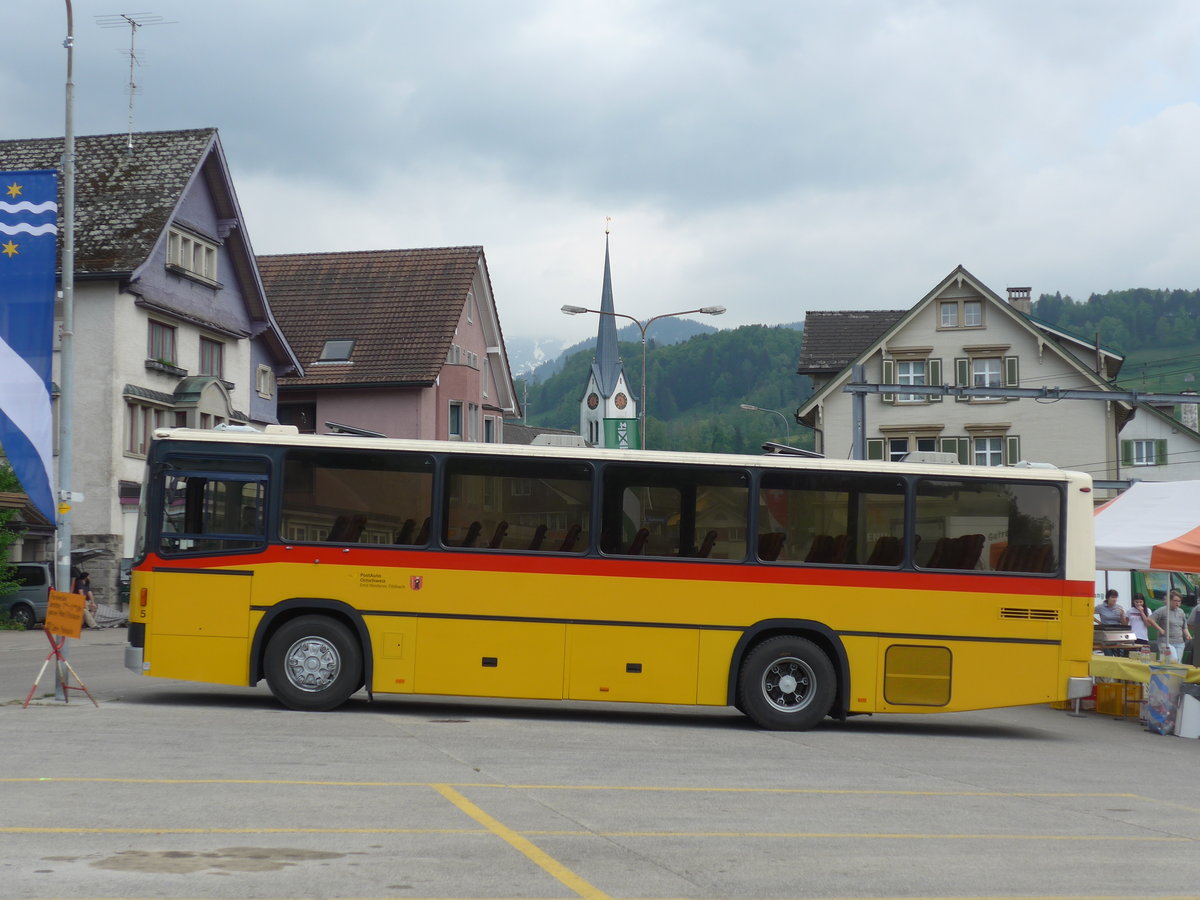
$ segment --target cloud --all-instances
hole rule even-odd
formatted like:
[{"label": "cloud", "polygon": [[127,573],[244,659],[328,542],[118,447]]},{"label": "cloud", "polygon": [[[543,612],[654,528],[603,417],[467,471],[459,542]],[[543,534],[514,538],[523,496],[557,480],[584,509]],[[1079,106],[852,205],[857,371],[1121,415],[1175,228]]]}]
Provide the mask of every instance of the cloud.
[{"label": "cloud", "polygon": [[[1052,4],[1022,0],[865,0],[851,4],[692,0],[366,2],[161,0],[156,12],[178,23],[139,31],[137,129],[219,126],[255,247],[260,252],[483,244],[506,332],[585,337],[595,324],[557,315],[562,302],[593,304],[599,296],[605,216],[610,216],[617,306],[641,317],[714,303],[730,308],[720,325],[797,321],[807,309],[910,306],[960,262],[997,290],[1018,283],[1077,296],[1131,285],[1195,287],[1197,101],[1200,97],[1200,6],[1183,0],[1066,0]],[[62,132],[62,11],[39,0],[6,0],[6,17],[19,36],[0,65],[8,90],[4,137],[33,137]],[[117,132],[125,129],[128,32],[95,27],[91,10],[76,2],[78,132]]]}]

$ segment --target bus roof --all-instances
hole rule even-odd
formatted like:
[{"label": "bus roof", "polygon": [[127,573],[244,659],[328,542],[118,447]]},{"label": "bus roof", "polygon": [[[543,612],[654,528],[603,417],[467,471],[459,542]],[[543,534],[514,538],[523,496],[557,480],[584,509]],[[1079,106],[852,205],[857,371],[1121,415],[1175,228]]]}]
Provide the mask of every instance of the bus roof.
[{"label": "bus roof", "polygon": [[1020,467],[992,467],[892,461],[815,458],[777,453],[758,455],[645,450],[622,450],[536,445],[359,437],[347,434],[327,435],[300,434],[286,426],[269,426],[269,431],[222,431],[184,428],[158,429],[154,432],[155,441],[182,441],[237,445],[402,451],[448,454],[486,454],[501,457],[704,465],[717,465],[822,471],[878,472],[883,468],[903,474],[937,475],[945,477],[1001,477],[1024,481],[1070,482],[1089,488],[1093,479],[1086,473],[1050,468]]}]

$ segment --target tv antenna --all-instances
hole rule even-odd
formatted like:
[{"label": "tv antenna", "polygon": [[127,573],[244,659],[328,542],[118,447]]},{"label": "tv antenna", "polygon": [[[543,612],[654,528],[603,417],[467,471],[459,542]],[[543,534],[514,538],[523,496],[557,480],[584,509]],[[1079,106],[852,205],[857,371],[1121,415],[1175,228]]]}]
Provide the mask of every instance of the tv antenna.
[{"label": "tv antenna", "polygon": [[142,65],[142,58],[136,49],[136,35],[140,28],[153,25],[176,24],[176,21],[167,21],[161,16],[147,12],[101,15],[95,17],[96,23],[103,28],[129,27],[130,31],[129,51],[118,51],[129,56],[128,116],[127,152],[133,154],[132,136],[134,128],[134,99],[136,94],[140,93],[140,88],[135,78],[136,67]]}]

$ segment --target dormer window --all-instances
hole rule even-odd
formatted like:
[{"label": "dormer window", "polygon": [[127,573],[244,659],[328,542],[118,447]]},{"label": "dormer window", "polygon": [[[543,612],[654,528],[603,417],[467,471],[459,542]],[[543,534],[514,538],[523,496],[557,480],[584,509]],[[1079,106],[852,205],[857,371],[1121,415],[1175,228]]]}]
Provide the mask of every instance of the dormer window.
[{"label": "dormer window", "polygon": [[217,245],[195,235],[172,227],[169,232],[168,243],[167,266],[181,273],[212,283],[217,282],[218,275],[217,262]]},{"label": "dormer window", "polygon": [[324,363],[341,362],[349,362],[355,343],[355,339],[333,339],[325,342],[318,362]]}]

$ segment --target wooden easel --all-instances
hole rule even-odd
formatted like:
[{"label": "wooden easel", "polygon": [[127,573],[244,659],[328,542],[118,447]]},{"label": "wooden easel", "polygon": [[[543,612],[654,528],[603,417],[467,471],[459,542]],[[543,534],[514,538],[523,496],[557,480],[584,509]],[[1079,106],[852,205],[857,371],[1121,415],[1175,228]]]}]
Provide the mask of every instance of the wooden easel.
[{"label": "wooden easel", "polygon": [[[52,649],[43,662],[23,705],[23,709],[27,708],[50,661],[54,660],[63,692],[63,700],[69,703],[69,692],[73,690],[84,692],[98,709],[98,704],[69,662],[63,651],[66,639],[70,637],[78,638],[81,630],[85,600],[83,595],[51,591],[48,610],[44,627],[46,636]],[[70,685],[67,672],[79,682],[79,687]]]}]

